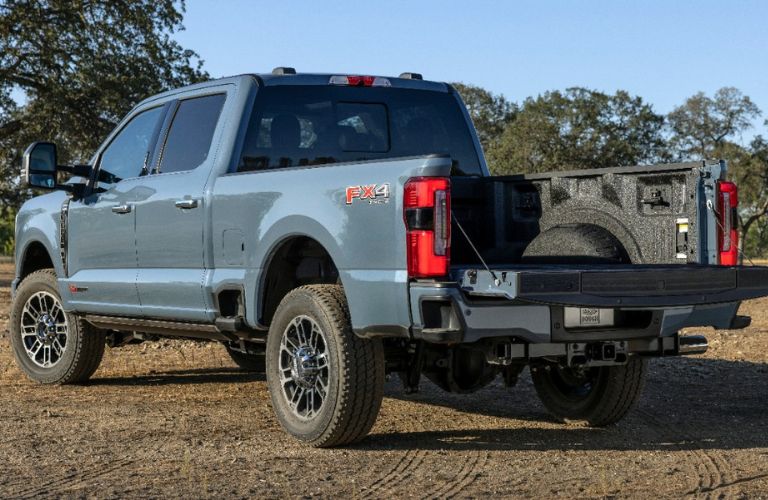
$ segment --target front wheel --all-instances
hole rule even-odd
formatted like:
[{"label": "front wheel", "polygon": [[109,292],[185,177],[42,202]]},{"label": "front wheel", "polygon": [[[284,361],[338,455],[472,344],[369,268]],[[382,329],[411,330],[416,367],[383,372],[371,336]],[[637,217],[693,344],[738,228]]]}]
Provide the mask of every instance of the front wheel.
[{"label": "front wheel", "polygon": [[535,389],[540,399],[549,412],[559,420],[567,422],[586,422],[588,425],[598,427],[612,424],[622,419],[638,399],[641,393],[648,362],[643,358],[631,356],[625,365],[588,368],[573,368],[550,362],[539,363],[531,366],[531,374]]},{"label": "front wheel", "polygon": [[337,285],[310,285],[295,289],[285,296],[274,315],[267,339],[266,362],[267,380],[273,407],[279,421],[285,430],[294,437],[315,447],[331,447],[359,441],[367,435],[376,420],[383,396],[384,374],[384,355],[381,341],[358,338],[351,329],[349,313],[342,289]]},{"label": "front wheel", "polygon": [[11,343],[18,365],[32,380],[45,384],[63,384],[84,382],[95,372],[101,362],[105,346],[105,334],[76,316],[64,311],[57,288],[57,279],[54,271],[50,269],[33,272],[23,280],[18,289],[11,309],[10,326]]}]

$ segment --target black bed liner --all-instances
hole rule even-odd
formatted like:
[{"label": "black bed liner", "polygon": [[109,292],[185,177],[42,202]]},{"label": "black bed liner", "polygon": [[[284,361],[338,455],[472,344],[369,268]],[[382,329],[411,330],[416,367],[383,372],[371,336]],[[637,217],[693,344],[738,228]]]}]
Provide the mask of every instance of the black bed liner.
[{"label": "black bed liner", "polygon": [[586,307],[666,307],[734,302],[768,295],[768,267],[756,266],[652,265],[582,266],[518,266],[501,269],[458,269],[456,273],[460,287],[470,295],[494,296],[533,302]]}]

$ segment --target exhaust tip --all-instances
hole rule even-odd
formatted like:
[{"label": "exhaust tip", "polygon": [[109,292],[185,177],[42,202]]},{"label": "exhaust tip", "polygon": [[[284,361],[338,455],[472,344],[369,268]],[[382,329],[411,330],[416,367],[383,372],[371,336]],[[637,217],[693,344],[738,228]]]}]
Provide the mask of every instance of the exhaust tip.
[{"label": "exhaust tip", "polygon": [[706,353],[708,349],[708,342],[705,336],[701,335],[692,335],[688,336],[678,336],[678,355],[693,355]]}]

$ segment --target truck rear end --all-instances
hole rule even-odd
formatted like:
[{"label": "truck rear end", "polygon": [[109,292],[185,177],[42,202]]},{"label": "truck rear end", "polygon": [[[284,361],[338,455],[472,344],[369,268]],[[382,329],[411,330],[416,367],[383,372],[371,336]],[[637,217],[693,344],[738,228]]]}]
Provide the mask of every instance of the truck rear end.
[{"label": "truck rear end", "polygon": [[596,426],[620,420],[638,396],[648,357],[705,353],[708,345],[704,335],[679,335],[684,327],[709,326],[721,329],[745,328],[751,319],[737,314],[740,301],[768,294],[768,268],[738,266],[737,187],[726,179],[725,162],[693,162],[677,164],[629,167],[533,175],[497,176],[457,175],[413,178],[404,186],[403,216],[405,221],[413,345],[396,366],[408,390],[416,390],[421,373],[450,392],[473,392],[500,376],[512,386],[525,366],[530,366],[537,391],[545,405],[557,418],[584,420]]},{"label": "truck rear end", "polygon": [[[413,281],[412,302],[414,317],[421,318],[421,334],[465,343],[496,335],[510,326],[508,321],[486,322],[479,331],[471,326],[478,318],[466,318],[467,307],[452,305],[458,301],[496,301],[496,306],[485,305],[486,314],[495,315],[498,307],[535,306],[559,321],[545,321],[551,332],[525,327],[530,315],[518,315],[517,326],[524,330],[522,337],[527,342],[589,338],[628,338],[631,331],[663,337],[672,336],[683,326],[709,326],[734,328],[747,325],[747,319],[736,316],[739,300],[758,296],[764,291],[764,269],[737,267],[738,235],[735,227],[737,203],[735,185],[724,180],[724,163],[693,163],[609,169],[545,175],[497,177],[454,177],[445,181],[430,179],[430,183],[451,183],[435,196],[435,257],[420,250],[416,239],[409,263]],[[420,301],[421,292],[435,296],[428,279],[443,281],[441,289],[452,297],[447,304],[437,300]],[[417,218],[414,214],[426,208],[406,209],[406,221]],[[434,309],[444,309],[436,323]],[[562,335],[573,328],[572,336]]]}]

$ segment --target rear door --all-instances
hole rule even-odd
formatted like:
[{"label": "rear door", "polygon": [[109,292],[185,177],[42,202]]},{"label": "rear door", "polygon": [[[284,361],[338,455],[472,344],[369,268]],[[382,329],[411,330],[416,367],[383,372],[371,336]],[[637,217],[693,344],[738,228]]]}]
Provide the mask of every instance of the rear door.
[{"label": "rear door", "polygon": [[206,321],[207,300],[203,292],[204,271],[204,226],[206,210],[204,192],[215,157],[216,146],[214,138],[226,95],[220,92],[181,100],[173,105],[159,143],[159,155],[153,173],[144,180],[136,204],[136,243],[138,262],[138,291],[144,315],[148,317],[198,321]]},{"label": "rear door", "polygon": [[71,295],[70,302],[80,311],[134,316],[141,313],[136,283],[137,263],[134,228],[136,215],[134,205],[142,186],[143,174],[151,151],[158,136],[165,108],[161,106],[138,113],[126,123],[100,154],[97,163],[102,180],[92,194],[83,199],[71,200],[68,209],[68,232],[67,257],[68,279],[64,280],[66,289]]}]

